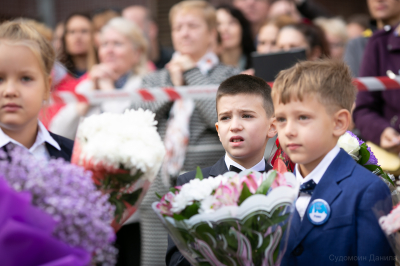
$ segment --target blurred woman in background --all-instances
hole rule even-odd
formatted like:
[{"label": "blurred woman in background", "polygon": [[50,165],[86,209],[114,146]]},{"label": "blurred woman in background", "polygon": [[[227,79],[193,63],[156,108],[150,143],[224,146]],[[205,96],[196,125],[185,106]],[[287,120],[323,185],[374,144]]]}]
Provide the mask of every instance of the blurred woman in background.
[{"label": "blurred woman in background", "polygon": [[344,20],[340,18],[321,18],[314,19],[314,23],[323,29],[330,48],[330,54],[331,58],[336,59],[343,59],[345,49],[348,39],[346,24]]},{"label": "blurred woman in background", "polygon": [[323,30],[317,26],[304,24],[299,24],[289,25],[282,28],[279,33],[277,39],[277,47],[281,50],[288,51],[294,48],[303,48],[306,50],[307,60],[315,60],[326,57],[330,57],[330,52],[328,43],[324,34]]},{"label": "blurred woman in background", "polygon": [[85,74],[96,62],[96,60],[93,38],[93,32],[91,19],[88,15],[81,13],[74,13],[67,18],[64,25],[64,34],[62,40],[62,51],[60,55],[60,61],[74,78],[79,78]]},{"label": "blurred woman in background", "polygon": [[295,20],[290,16],[286,15],[282,15],[268,20],[260,29],[258,36],[257,53],[267,53],[274,52],[279,50],[276,45],[276,40],[280,29],[288,25],[296,24],[296,20]]},{"label": "blurred woman in background", "polygon": [[[100,44],[98,53],[101,64],[94,65],[84,80],[77,85],[76,92],[85,92],[93,90],[110,91],[115,89],[122,90],[135,90],[141,86],[141,78],[146,72],[146,60],[147,43],[138,27],[128,20],[121,18],[114,18],[107,23],[100,32]],[[98,106],[90,106],[85,103],[74,103],[68,104],[61,108],[53,118],[49,124],[49,129],[54,132],[58,132],[61,135],[70,138],[74,138],[79,123],[80,117],[102,112],[122,112],[130,106],[130,100],[119,102],[108,101]]]},{"label": "blurred woman in background", "polygon": [[251,53],[255,51],[250,24],[241,12],[237,9],[228,5],[222,5],[217,10],[217,30],[220,38],[219,57],[223,64],[233,66],[243,70],[248,69],[252,67],[251,57]]}]

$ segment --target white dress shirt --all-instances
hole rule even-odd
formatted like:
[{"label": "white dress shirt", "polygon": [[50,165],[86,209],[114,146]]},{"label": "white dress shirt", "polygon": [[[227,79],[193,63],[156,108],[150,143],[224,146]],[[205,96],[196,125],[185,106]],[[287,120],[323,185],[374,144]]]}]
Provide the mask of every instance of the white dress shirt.
[{"label": "white dress shirt", "polygon": [[61,150],[61,149],[58,143],[52,138],[50,134],[41,122],[38,119],[38,131],[36,139],[33,145],[28,149],[20,143],[11,138],[7,135],[0,129],[0,148],[6,145],[10,142],[20,146],[28,150],[32,155],[38,159],[50,160],[50,155],[47,150],[45,144],[46,142],[53,146],[54,147],[59,150]]},{"label": "white dress shirt", "polygon": [[[313,180],[317,185],[327,169],[339,152],[340,150],[339,146],[335,146],[323,159],[311,173],[304,178],[302,176],[299,170],[298,164],[295,165],[296,178],[300,185],[308,181]],[[300,192],[299,197],[296,202],[296,208],[299,214],[301,221],[305,214],[307,208],[310,202],[311,195],[304,193]]]},{"label": "white dress shirt", "polygon": [[[231,159],[226,153],[225,156],[225,161],[228,171],[231,165],[232,165],[238,168],[243,171],[244,170],[246,170],[246,168],[245,168]],[[265,171],[265,160],[263,157],[262,159],[259,163],[248,169],[251,169],[257,171]]]}]

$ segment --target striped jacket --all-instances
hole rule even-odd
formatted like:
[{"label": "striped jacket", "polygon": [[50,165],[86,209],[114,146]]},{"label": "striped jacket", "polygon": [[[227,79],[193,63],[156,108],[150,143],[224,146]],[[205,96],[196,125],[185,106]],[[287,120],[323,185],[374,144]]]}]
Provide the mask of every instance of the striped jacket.
[{"label": "striped jacket", "polygon": [[[182,171],[185,172],[193,170],[198,166],[202,168],[215,164],[225,153],[224,149],[219,140],[215,127],[217,119],[215,99],[208,99],[206,100],[195,100],[195,108],[191,117],[190,124],[190,137],[185,160]],[[162,182],[160,172],[147,193],[140,207],[142,239],[142,266],[166,265],[164,260],[167,247],[167,234],[156,215],[151,208],[151,204],[158,200],[154,193],[164,194],[169,190]],[[234,75],[239,74],[240,70],[235,68],[220,64],[209,71],[205,77],[197,67],[187,71],[183,74],[185,82],[188,86],[193,85],[207,85],[214,84],[218,85],[226,79]],[[165,101],[166,102],[145,102],[131,105],[135,109],[140,108],[152,110],[156,115],[155,118],[158,122],[158,131],[164,140],[170,110],[173,103]],[[162,70],[149,74],[143,78],[143,86],[148,88],[155,87],[173,86],[167,69]]]},{"label": "striped jacket", "polygon": [[[217,119],[215,99],[207,99],[203,100],[195,100],[195,108],[191,117],[190,124],[190,138],[183,169],[184,172],[194,170],[198,165],[202,168],[212,165],[224,154],[224,150],[219,140],[215,127]],[[219,84],[226,79],[239,73],[238,69],[220,64],[210,70],[207,76],[202,75],[198,68],[192,69],[184,73],[184,79],[187,85],[200,85]],[[158,122],[158,130],[162,138],[164,138],[170,109],[173,103],[171,102],[150,102],[136,105],[134,108],[140,107],[151,110],[156,113],[156,119]],[[168,70],[164,69],[150,74],[144,77],[143,82],[143,87],[172,86]]]}]

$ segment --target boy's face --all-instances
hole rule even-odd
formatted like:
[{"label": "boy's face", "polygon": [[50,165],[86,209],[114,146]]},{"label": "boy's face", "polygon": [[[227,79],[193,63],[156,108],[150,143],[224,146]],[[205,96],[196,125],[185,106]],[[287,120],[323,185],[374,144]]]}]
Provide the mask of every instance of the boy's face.
[{"label": "boy's face", "polygon": [[[312,171],[321,161],[330,150],[334,148],[340,135],[344,133],[346,129],[343,131],[340,119],[337,121],[337,114],[330,114],[325,106],[318,101],[316,97],[310,96],[305,96],[302,101],[296,100],[292,100],[288,103],[284,104],[279,102],[277,97],[274,98],[275,115],[279,141],[283,149],[289,156],[292,161],[300,165],[300,170],[307,169]],[[349,112],[342,109],[339,114]]]},{"label": "boy's face", "polygon": [[268,117],[264,108],[262,99],[259,95],[243,94],[236,95],[227,95],[220,98],[217,103],[218,121],[216,127],[221,142],[227,153],[232,159],[246,168],[250,168],[259,162],[263,157],[267,141],[276,134],[274,122],[274,119]]}]

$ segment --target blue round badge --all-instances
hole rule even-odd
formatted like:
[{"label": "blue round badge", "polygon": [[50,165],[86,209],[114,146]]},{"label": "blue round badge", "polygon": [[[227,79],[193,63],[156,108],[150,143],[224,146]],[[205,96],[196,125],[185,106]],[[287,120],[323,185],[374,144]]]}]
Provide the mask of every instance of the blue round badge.
[{"label": "blue round badge", "polygon": [[325,223],[329,219],[330,215],[331,212],[330,207],[326,201],[322,199],[315,199],[309,206],[307,211],[307,215],[311,223],[315,225],[321,225]]}]

